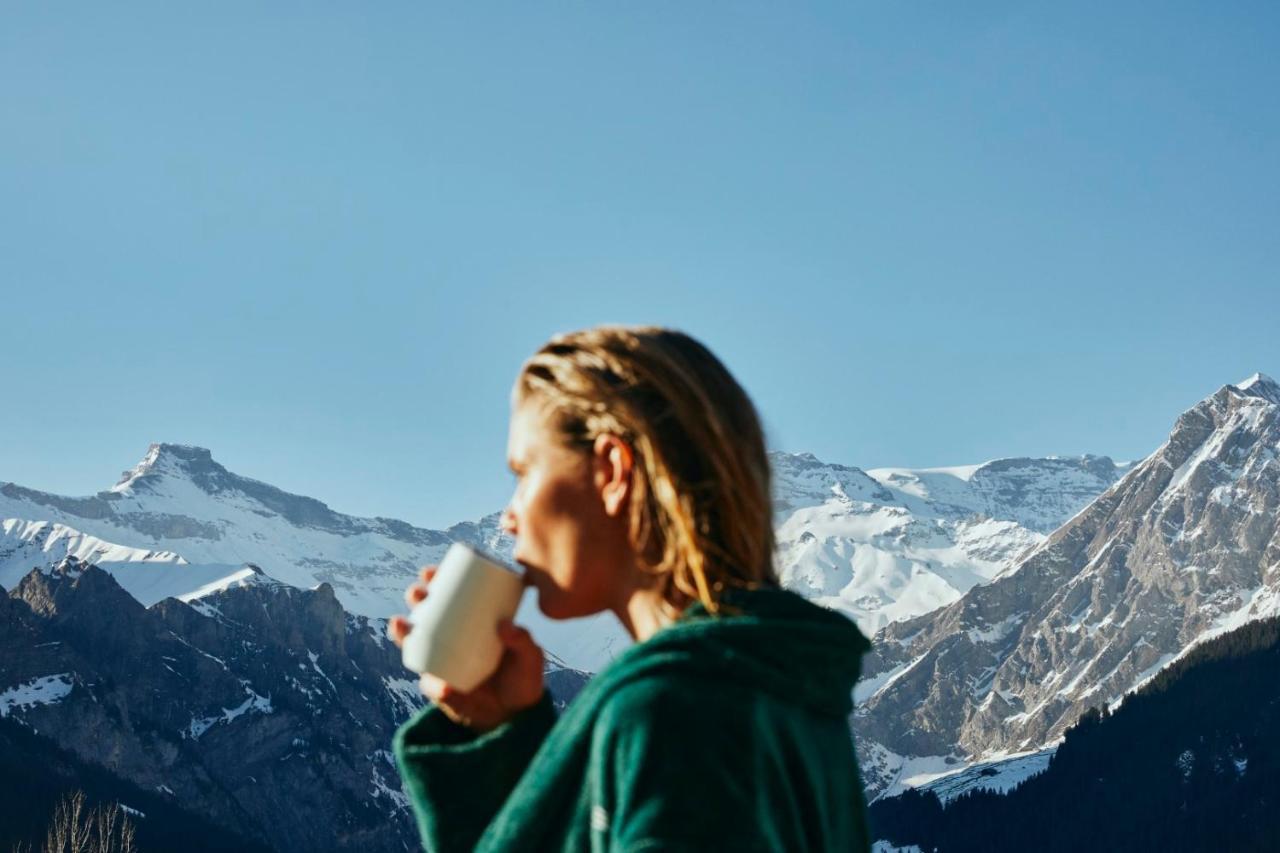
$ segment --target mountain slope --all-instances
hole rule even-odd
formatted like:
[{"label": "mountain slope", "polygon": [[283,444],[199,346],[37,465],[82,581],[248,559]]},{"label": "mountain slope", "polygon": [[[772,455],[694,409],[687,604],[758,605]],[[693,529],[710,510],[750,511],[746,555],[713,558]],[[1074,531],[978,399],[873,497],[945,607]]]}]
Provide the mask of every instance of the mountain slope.
[{"label": "mountain slope", "polygon": [[938,612],[887,627],[878,637],[867,667],[855,729],[872,793],[891,789],[916,773],[976,759],[1024,752],[1050,744],[1090,706],[1111,704],[1200,641],[1249,621],[1280,612],[1280,460],[1280,386],[1263,376],[1222,389],[1179,417],[1167,442],[1011,570]]},{"label": "mountain slope", "polygon": [[193,565],[174,552],[134,548],[106,541],[59,523],[8,518],[0,520],[0,587],[11,588],[35,567],[51,567],[69,557],[95,565],[111,574],[139,603],[148,606],[168,597],[178,597],[190,593],[239,571],[241,567],[230,565]]},{"label": "mountain slope", "polygon": [[351,611],[372,616],[387,616],[387,603],[402,596],[405,580],[426,559],[438,558],[451,541],[447,533],[417,528],[393,519],[365,519],[335,513],[324,504],[232,473],[213,460],[207,449],[171,444],[153,444],[142,461],[109,490],[85,498],[68,498],[8,484],[0,485],[0,517],[53,521],[111,542],[172,552],[192,563],[235,565],[252,562],[269,567],[273,575],[288,583],[308,588],[323,582],[331,584]]},{"label": "mountain slope", "polygon": [[989,582],[1114,483],[1127,468],[1104,457],[1004,459],[973,466],[932,470],[880,469],[869,471],[823,463],[810,454],[770,454],[775,480],[779,572],[786,587],[852,617],[869,636],[889,623],[915,617],[951,603],[973,587]]},{"label": "mountain slope", "polygon": [[61,748],[55,742],[32,731],[21,723],[0,715],[0,849],[13,850],[25,843],[30,850],[40,849],[53,818],[56,804],[63,795],[80,789],[86,792],[88,806],[120,803],[127,807],[136,830],[137,849],[144,851],[181,850],[191,853],[215,853],[232,850],[248,853],[266,853],[271,849],[238,836],[179,806],[164,792],[144,790]]},{"label": "mountain slope", "polygon": [[403,678],[397,652],[382,637],[383,627],[344,613],[327,585],[307,592],[265,578],[216,592],[190,605],[169,598],[149,609],[138,603],[104,571],[70,557],[48,571],[32,571],[0,603],[0,695],[5,714],[55,740],[63,748],[142,789],[166,793],[173,803],[254,841],[282,849],[340,849],[368,845],[385,850],[413,837],[413,826],[386,751],[395,725],[419,704],[413,682]]},{"label": "mountain slope", "polygon": [[1280,620],[1257,621],[1202,645],[1125,701],[1114,713],[1092,711],[1070,728],[1047,769],[1008,794],[970,793],[942,808],[933,793],[919,790],[873,803],[869,814],[877,837],[949,853],[1039,850],[1214,851],[1274,850],[1280,837],[1280,742],[1275,733],[1280,724]]},{"label": "mountain slope", "polygon": [[[323,503],[229,472],[203,448],[157,443],[113,488],[88,497],[64,497],[7,483],[0,486],[0,585],[13,583],[34,565],[46,565],[68,555],[102,566],[144,604],[189,591],[233,573],[249,562],[263,567],[270,576],[303,589],[329,583],[345,609],[374,619],[403,610],[403,590],[420,566],[438,561],[452,540],[471,541],[509,559],[512,542],[499,528],[497,513],[441,531],[419,528],[390,518],[359,518],[336,513]],[[868,634],[888,621],[914,616],[950,602],[1011,565],[1017,555],[1043,539],[1038,529],[1077,508],[1104,488],[1123,470],[1104,458],[1004,460],[971,467],[963,480],[941,473],[886,469],[879,480],[856,468],[822,463],[808,455],[773,454],[781,574],[788,587],[857,618]],[[566,622],[546,620],[528,595],[519,614],[557,662],[570,669],[598,671],[631,642],[616,621],[607,614]]]},{"label": "mountain slope", "polygon": [[[172,803],[247,839],[282,850],[400,849],[417,844],[416,831],[389,750],[394,728],[424,703],[381,622],[345,613],[328,584],[306,591],[274,580],[252,566],[181,601],[170,597],[146,609],[98,567],[69,556],[53,567],[28,573],[8,595],[0,595],[0,714],[46,736],[73,755],[136,787],[164,795]],[[550,689],[561,705],[581,687],[586,676],[557,668],[547,676]]]},{"label": "mountain slope", "polygon": [[[152,444],[144,459],[109,490],[85,498],[65,497],[5,483],[0,488],[0,585],[12,584],[34,566],[56,562],[56,555],[71,555],[103,566],[145,604],[195,589],[234,572],[248,562],[261,566],[274,578],[305,590],[328,583],[346,610],[376,619],[404,611],[403,591],[421,566],[437,562],[455,539],[486,545],[509,557],[510,542],[497,528],[497,515],[442,531],[418,528],[393,518],[360,518],[336,513],[324,504],[227,471],[206,449],[173,444]],[[597,671],[630,641],[609,615],[556,623],[538,612],[533,596],[526,596],[518,618],[542,640],[551,654],[567,668]]]}]

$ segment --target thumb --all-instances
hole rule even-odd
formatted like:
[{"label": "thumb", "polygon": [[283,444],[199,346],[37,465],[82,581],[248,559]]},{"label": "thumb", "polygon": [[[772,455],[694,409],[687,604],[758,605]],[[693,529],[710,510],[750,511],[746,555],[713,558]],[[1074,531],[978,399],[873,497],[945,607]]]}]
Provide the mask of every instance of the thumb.
[{"label": "thumb", "polygon": [[525,652],[538,647],[528,630],[516,625],[510,620],[502,620],[498,626],[499,637],[505,647],[515,652]]}]

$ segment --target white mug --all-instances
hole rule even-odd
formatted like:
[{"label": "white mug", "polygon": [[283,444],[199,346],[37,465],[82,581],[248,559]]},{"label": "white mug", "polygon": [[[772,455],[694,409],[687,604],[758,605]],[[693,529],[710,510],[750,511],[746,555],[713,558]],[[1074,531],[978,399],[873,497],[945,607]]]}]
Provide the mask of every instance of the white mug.
[{"label": "white mug", "polygon": [[402,661],[408,669],[437,676],[457,690],[468,692],[486,680],[498,667],[504,647],[497,633],[498,622],[515,616],[524,587],[524,575],[469,545],[455,542],[442,559],[430,584],[428,596],[414,607],[409,617],[412,626],[402,645]]}]

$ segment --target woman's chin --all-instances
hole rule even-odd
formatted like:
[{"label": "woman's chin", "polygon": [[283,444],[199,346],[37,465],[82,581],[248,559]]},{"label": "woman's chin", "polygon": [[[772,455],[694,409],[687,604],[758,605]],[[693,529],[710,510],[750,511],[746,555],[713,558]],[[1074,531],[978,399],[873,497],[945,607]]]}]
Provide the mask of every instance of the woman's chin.
[{"label": "woman's chin", "polygon": [[540,612],[549,619],[561,620],[585,617],[601,612],[601,608],[584,608],[581,603],[575,602],[558,590],[549,591],[539,588],[537,601]]},{"label": "woman's chin", "polygon": [[563,600],[553,593],[548,594],[539,589],[538,594],[538,607],[542,614],[548,618],[558,620],[562,619],[573,618],[573,614],[565,607]]}]

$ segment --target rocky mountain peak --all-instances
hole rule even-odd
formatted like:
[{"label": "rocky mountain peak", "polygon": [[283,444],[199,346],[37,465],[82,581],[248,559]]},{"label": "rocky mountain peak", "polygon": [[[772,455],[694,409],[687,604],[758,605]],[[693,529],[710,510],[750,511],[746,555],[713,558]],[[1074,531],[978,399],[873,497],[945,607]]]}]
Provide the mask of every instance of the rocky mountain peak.
[{"label": "rocky mountain peak", "polygon": [[149,451],[154,451],[159,456],[165,456],[172,459],[190,462],[210,462],[212,458],[210,450],[198,446],[162,442],[149,445]]},{"label": "rocky mountain peak", "polygon": [[69,555],[47,570],[35,569],[22,579],[11,595],[25,601],[35,613],[51,618],[74,619],[83,611],[92,611],[92,619],[106,621],[123,611],[140,612],[145,609],[106,572],[91,564]]},{"label": "rocky mountain peak", "polygon": [[168,476],[175,476],[193,480],[228,474],[227,470],[214,461],[209,450],[201,447],[169,443],[152,443],[143,459],[133,468],[122,473],[121,479],[109,490],[115,493],[128,493],[139,490],[146,491],[157,479]]},{"label": "rocky mountain peak", "polygon": [[908,762],[1023,752],[1049,745],[1089,707],[1112,705],[1194,645],[1227,629],[1280,612],[1280,534],[1274,521],[1280,512],[1280,409],[1270,397],[1275,383],[1262,377],[1239,386],[1225,386],[1181,415],[1166,442],[1006,573],[941,610],[884,629],[867,664],[857,728],[871,786],[890,785]]},{"label": "rocky mountain peak", "polygon": [[1247,379],[1230,387],[1237,391],[1249,396],[1261,398],[1273,403],[1280,404],[1280,383],[1263,373],[1255,373]]},{"label": "rocky mountain peak", "polygon": [[[100,496],[119,503],[133,497],[140,509],[150,509],[150,505],[163,503],[167,510],[177,506],[190,513],[207,513],[210,507],[216,508],[216,515],[225,518],[228,510],[264,517],[275,514],[294,526],[320,529],[341,535],[357,534],[371,531],[408,541],[436,544],[445,539],[442,535],[390,519],[363,519],[337,513],[320,500],[291,493],[271,485],[230,471],[213,459],[209,450],[194,446],[166,443],[153,443],[140,463],[124,473],[122,479],[109,491]],[[220,538],[219,523],[212,526],[165,532],[167,536]],[[200,527],[199,520],[187,527]]]},{"label": "rocky mountain peak", "polygon": [[892,494],[860,468],[824,462],[810,453],[789,453],[776,451],[769,454],[769,460],[772,471],[775,514],[780,516],[799,507],[818,504],[834,497],[850,500],[888,502],[893,500]]}]

